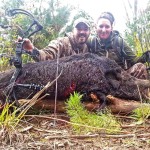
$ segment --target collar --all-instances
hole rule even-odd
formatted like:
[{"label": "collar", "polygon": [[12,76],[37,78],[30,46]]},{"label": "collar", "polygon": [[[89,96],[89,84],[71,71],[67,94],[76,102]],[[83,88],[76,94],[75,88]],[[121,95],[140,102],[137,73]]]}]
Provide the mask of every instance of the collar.
[{"label": "collar", "polygon": [[85,46],[85,44],[78,44],[76,41],[72,32],[68,32],[70,33],[66,33],[64,34],[68,37],[71,44],[72,48],[75,52],[78,51],[83,50]]}]

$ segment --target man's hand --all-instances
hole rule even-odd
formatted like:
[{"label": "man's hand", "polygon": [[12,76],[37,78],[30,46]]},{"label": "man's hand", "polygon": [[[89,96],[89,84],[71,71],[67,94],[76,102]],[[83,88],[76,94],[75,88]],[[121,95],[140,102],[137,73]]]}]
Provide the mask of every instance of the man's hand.
[{"label": "man's hand", "polygon": [[[29,39],[23,39],[23,49],[28,52],[32,52],[33,48],[34,50],[34,45],[32,43]],[[23,38],[19,37],[17,42],[22,41],[22,39]]]},{"label": "man's hand", "polygon": [[147,79],[148,78],[148,74],[146,70],[146,66],[144,64],[140,63],[137,63],[134,65],[128,70],[126,71],[129,73],[133,76],[140,79]]}]

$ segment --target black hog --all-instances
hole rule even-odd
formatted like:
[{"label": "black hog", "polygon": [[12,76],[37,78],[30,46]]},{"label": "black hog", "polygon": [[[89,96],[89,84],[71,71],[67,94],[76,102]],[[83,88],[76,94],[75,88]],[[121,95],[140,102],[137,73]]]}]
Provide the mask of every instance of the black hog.
[{"label": "black hog", "polygon": [[[85,54],[75,55],[73,56],[61,58],[57,61],[58,60],[45,61],[34,63],[25,64],[23,67],[22,72],[18,78],[15,84],[14,91],[17,99],[28,98],[32,96],[37,92],[36,89],[30,88],[26,88],[23,86],[29,85],[33,85],[33,84],[42,86],[46,85],[49,81],[53,81],[56,77],[57,73],[57,66],[58,68],[58,74],[61,74],[57,81],[57,95],[58,99],[65,99],[69,97],[70,93],[76,91],[82,94],[88,95],[92,93],[96,94],[99,99],[105,101],[105,96],[109,94],[116,96],[121,98],[128,99],[140,100],[139,91],[137,84],[141,83],[139,88],[142,90],[146,87],[150,87],[150,81],[142,80],[142,82],[123,71],[120,66],[118,66],[116,62],[105,57],[100,57],[94,54],[87,53]],[[4,73],[1,73],[0,78],[0,98],[4,100],[5,98],[4,92],[9,86],[9,82],[11,77],[14,70],[10,70]],[[55,84],[47,89],[46,93],[49,93],[49,98],[54,98],[55,94]]]}]

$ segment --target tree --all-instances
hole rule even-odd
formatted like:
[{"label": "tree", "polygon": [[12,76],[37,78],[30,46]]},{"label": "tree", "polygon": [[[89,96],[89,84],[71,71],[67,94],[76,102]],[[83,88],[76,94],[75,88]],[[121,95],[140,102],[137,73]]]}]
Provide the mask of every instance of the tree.
[{"label": "tree", "polygon": [[[60,31],[70,20],[71,13],[74,9],[75,10],[79,13],[76,13],[73,17],[73,21],[80,16],[84,17],[88,19],[93,20],[92,19],[86,12],[74,7],[70,5],[66,5],[61,2],[61,0],[31,0],[33,1],[27,0],[11,0],[13,1],[5,0],[1,1],[3,2],[1,6],[0,7],[0,15],[2,9],[4,13],[8,10],[16,8],[23,9],[29,12],[42,24],[43,28],[43,30],[33,35],[30,39],[38,49],[42,49],[43,47],[47,46],[49,42],[57,37],[58,37]],[[0,17],[1,24],[13,26],[10,28],[3,30],[0,29],[1,36],[0,39],[0,43],[4,43],[5,47],[4,49],[0,46],[0,53],[3,49],[3,52],[10,53],[10,49],[12,54],[13,53],[16,45],[12,42],[16,40],[18,35],[20,35],[20,29],[26,30],[29,25],[31,25],[31,21],[28,16],[22,15],[14,15],[16,16],[12,18],[11,18],[4,15]],[[28,62],[29,57],[24,56],[24,62]],[[71,31],[72,30],[71,26],[69,30],[66,28],[65,32],[66,31]],[[19,24],[20,28],[14,28],[18,27]]]},{"label": "tree", "polygon": [[[149,2],[146,9],[143,11],[138,10],[138,0],[135,0],[134,3],[134,5],[133,18],[128,18],[126,25],[127,25],[127,29],[125,33],[125,37],[129,44],[136,52],[138,56],[141,56],[143,53],[145,51],[149,49],[150,49],[150,29],[149,31],[150,25],[150,13],[149,15],[150,7],[150,0]],[[129,16],[127,11],[127,16]]]}]

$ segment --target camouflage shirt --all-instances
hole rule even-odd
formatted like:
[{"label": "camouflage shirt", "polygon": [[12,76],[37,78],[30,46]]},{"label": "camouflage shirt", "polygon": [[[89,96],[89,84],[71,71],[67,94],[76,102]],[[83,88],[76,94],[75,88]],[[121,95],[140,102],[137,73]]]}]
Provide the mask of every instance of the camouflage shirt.
[{"label": "camouflage shirt", "polygon": [[123,39],[119,34],[119,32],[114,30],[109,38],[109,39],[103,41],[101,40],[96,36],[90,37],[87,44],[90,52],[98,54],[100,56],[105,56],[116,61],[117,63],[125,69],[126,69],[132,66],[136,62],[137,58],[133,51],[132,50]]},{"label": "camouflage shirt", "polygon": [[73,33],[69,32],[71,33],[67,33],[64,37],[60,37],[55,40],[53,40],[50,42],[48,46],[41,50],[39,50],[39,61],[47,60],[49,59],[53,59],[59,57],[69,56],[75,54],[81,53],[85,53],[88,52],[88,48],[86,44],[82,44],[82,46],[80,43],[80,45],[75,42],[74,38]]}]

